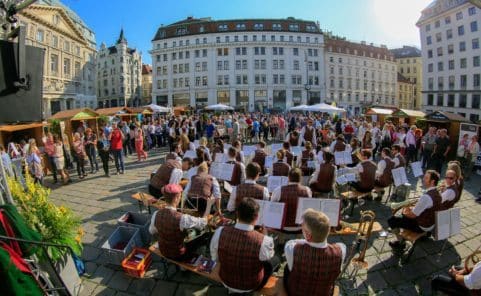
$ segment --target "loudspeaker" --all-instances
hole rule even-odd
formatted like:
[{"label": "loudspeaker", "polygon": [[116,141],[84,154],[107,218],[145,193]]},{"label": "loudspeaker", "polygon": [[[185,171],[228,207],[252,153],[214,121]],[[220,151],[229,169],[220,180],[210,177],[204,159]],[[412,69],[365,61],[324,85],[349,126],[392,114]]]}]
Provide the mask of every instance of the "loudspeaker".
[{"label": "loudspeaker", "polygon": [[6,41],[0,41],[0,123],[26,122],[39,121],[43,120],[42,88],[44,57],[44,49],[30,46],[26,46],[25,50],[26,76],[29,77],[29,89],[18,89],[13,83],[18,80],[17,58],[18,48],[18,44]]}]

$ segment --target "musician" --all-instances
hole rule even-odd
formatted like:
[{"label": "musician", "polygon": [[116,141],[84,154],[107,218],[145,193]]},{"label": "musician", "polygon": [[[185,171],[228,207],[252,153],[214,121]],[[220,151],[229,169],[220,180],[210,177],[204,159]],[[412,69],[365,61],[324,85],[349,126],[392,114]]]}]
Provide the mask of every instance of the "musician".
[{"label": "musician", "polygon": [[338,152],[351,151],[352,149],[349,145],[345,143],[345,140],[343,135],[341,134],[339,134],[334,142],[331,143],[330,147],[330,151],[334,153],[334,152]]},{"label": "musician", "polygon": [[394,168],[404,167],[406,166],[406,162],[404,157],[401,153],[401,149],[400,145],[396,144],[392,146],[392,151],[394,155],[393,159],[392,160],[394,163]]},{"label": "musician", "polygon": [[448,272],[450,276],[440,275],[435,275],[431,281],[431,285],[433,292],[437,291],[442,292],[448,295],[458,296],[471,295],[481,295],[481,262],[479,262],[470,270],[466,270],[465,268],[452,266]]},{"label": "musician", "polygon": [[291,146],[290,142],[286,142],[288,141],[284,142],[283,143],[283,148],[285,155],[286,161],[288,165],[292,166],[293,162],[294,161],[296,157],[294,155],[291,151]]},{"label": "musician", "polygon": [[359,173],[360,181],[358,182],[351,182],[350,185],[352,187],[357,191],[363,193],[370,192],[374,189],[376,177],[376,173],[377,167],[375,163],[371,159],[372,153],[370,149],[362,149],[361,152],[361,162],[354,169]]},{"label": "musician", "polygon": [[257,144],[257,148],[255,151],[254,156],[252,160],[252,162],[258,163],[261,169],[261,174],[264,175],[266,174],[265,167],[265,159],[267,155],[266,151],[264,150],[266,145],[265,142],[261,141]]},{"label": "musician", "polygon": [[302,231],[304,239],[289,240],[286,244],[284,250],[287,266],[284,270],[284,276],[283,280],[285,288],[290,296],[317,295],[322,296],[332,295],[335,281],[341,271],[341,266],[346,254],[346,246],[342,243],[329,244],[327,241],[330,229],[329,219],[324,213],[309,209],[303,214]]},{"label": "musician", "polygon": [[149,193],[155,197],[159,199],[162,195],[162,189],[165,185],[170,184],[179,184],[182,178],[183,174],[181,162],[179,158],[176,153],[170,153],[166,155],[165,161],[150,179],[149,187]]},{"label": "musician", "polygon": [[236,160],[242,163],[245,163],[245,160],[244,155],[242,150],[242,146],[240,141],[237,140],[233,142],[232,147],[234,147],[235,148],[237,152],[236,153]]},{"label": "musician", "polygon": [[312,197],[312,193],[309,187],[301,185],[302,171],[298,168],[294,168],[289,171],[288,177],[289,181],[288,185],[280,186],[274,190],[272,194],[271,201],[285,203],[286,211],[285,220],[283,230],[288,231],[299,231],[300,229],[299,225],[295,223],[299,197],[300,198],[308,198]]},{"label": "musician", "polygon": [[240,184],[244,183],[246,176],[245,169],[245,165],[242,163],[236,160],[237,150],[233,147],[229,147],[227,155],[228,155],[228,159],[226,163],[234,164],[234,167],[232,177],[230,183],[233,186],[237,186]]},{"label": "musician", "polygon": [[300,167],[302,171],[304,177],[308,177],[314,172],[315,168],[309,168],[308,166],[308,162],[310,161],[314,161],[316,158],[315,152],[313,151],[311,142],[307,141],[306,143],[305,141],[305,150],[302,151],[301,155],[302,156],[297,159],[297,167]]},{"label": "musician", "polygon": [[307,125],[305,126],[301,129],[301,133],[300,142],[301,146],[306,144],[308,142],[313,143],[317,143],[316,135],[316,131],[314,127],[313,126],[313,121],[312,119],[308,119]]},{"label": "musician", "polygon": [[224,152],[224,145],[223,140],[219,138],[215,142],[216,144],[212,152],[212,158],[214,161],[217,153],[223,154]]},{"label": "musician", "polygon": [[276,155],[277,161],[273,163],[272,168],[272,175],[275,176],[288,176],[291,167],[288,163],[284,162],[285,155],[285,151],[283,150],[277,150]]},{"label": "musician", "polygon": [[462,173],[461,165],[460,165],[459,161],[455,160],[453,161],[449,161],[447,166],[447,170],[451,170],[455,172],[456,174],[456,182],[455,182],[457,190],[457,195],[454,201],[454,204],[458,202],[459,201],[463,191],[464,187],[464,177]]},{"label": "musician", "polygon": [[197,174],[192,177],[186,187],[184,193],[184,200],[187,200],[188,204],[192,205],[193,207],[197,208],[198,212],[203,212],[207,205],[207,201],[210,199],[215,199],[218,214],[221,215],[221,198],[220,187],[218,182],[216,178],[208,174],[208,166],[205,162],[198,166]]},{"label": "musician", "polygon": [[251,162],[246,167],[246,179],[244,183],[234,187],[230,196],[227,207],[227,211],[234,212],[239,204],[243,198],[247,197],[251,197],[255,199],[264,200],[269,200],[269,193],[267,188],[263,186],[255,183],[259,177],[260,171],[260,167],[257,163]]},{"label": "musician", "polygon": [[198,150],[199,148],[203,149],[205,155],[204,158],[208,163],[211,163],[212,161],[211,154],[209,148],[207,147],[208,141],[206,137],[202,137],[199,141],[199,145]]},{"label": "musician", "polygon": [[296,130],[293,131],[288,133],[285,139],[285,142],[287,142],[291,145],[289,146],[301,146],[300,143],[300,139],[299,132]]},{"label": "musician", "polygon": [[384,188],[392,184],[392,168],[393,170],[395,164],[391,158],[390,159],[391,153],[390,149],[385,147],[381,151],[381,158],[382,158],[379,162],[377,166],[376,177],[376,186]]},{"label": "musician", "polygon": [[433,170],[427,170],[423,178],[423,184],[427,189],[426,193],[421,196],[421,197],[414,207],[407,207],[403,209],[403,212],[401,217],[394,216],[388,219],[388,224],[394,234],[397,236],[398,240],[389,243],[393,249],[405,249],[405,243],[399,235],[399,228],[406,229],[419,233],[433,231],[435,224],[435,212],[441,210],[442,210],[442,198],[436,187],[439,180],[439,174]]},{"label": "musician", "polygon": [[444,187],[441,193],[442,201],[442,205],[443,209],[449,209],[453,207],[457,201],[456,198],[458,195],[458,188],[457,181],[456,172],[448,169],[446,172],[444,183]]},{"label": "musician", "polygon": [[328,193],[332,191],[336,178],[336,167],[334,164],[334,156],[332,153],[325,151],[323,158],[324,162],[321,164],[319,166],[314,173],[309,183],[311,189],[315,192]]},{"label": "musician", "polygon": [[225,287],[228,288],[230,293],[248,293],[262,288],[267,282],[273,271],[279,264],[274,256],[274,243],[272,238],[267,235],[266,227],[263,234],[254,230],[258,218],[259,210],[259,206],[255,200],[251,198],[244,198],[239,204],[236,211],[238,220],[234,226],[219,227],[213,235],[210,245],[210,252],[212,260],[220,262],[219,275]]},{"label": "musician", "polygon": [[182,188],[176,184],[168,184],[163,187],[164,200],[167,204],[167,206],[155,212],[152,216],[149,231],[152,235],[158,233],[158,241],[159,249],[163,256],[174,260],[183,261],[191,256],[195,250],[196,245],[184,245],[184,240],[186,236],[184,230],[193,228],[201,230],[207,225],[207,219],[213,200],[208,200],[206,208],[202,218],[199,218],[177,212],[177,208],[181,200],[182,192]]}]

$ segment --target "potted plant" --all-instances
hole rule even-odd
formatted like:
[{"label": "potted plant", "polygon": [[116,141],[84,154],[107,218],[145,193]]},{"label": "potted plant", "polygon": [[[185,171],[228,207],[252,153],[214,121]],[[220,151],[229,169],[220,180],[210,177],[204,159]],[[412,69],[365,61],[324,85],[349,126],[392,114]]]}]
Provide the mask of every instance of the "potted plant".
[{"label": "potted plant", "polygon": [[[81,239],[84,233],[81,227],[81,220],[73,214],[69,208],[62,206],[57,206],[49,200],[50,190],[37,183],[34,183],[31,177],[27,174],[25,187],[19,182],[11,178],[8,179],[8,184],[10,188],[12,196],[17,204],[18,210],[30,227],[41,234],[43,242],[67,246],[71,248],[74,254],[73,255],[80,256],[82,249]],[[77,294],[81,281],[73,258],[67,248],[55,247],[51,246],[47,248],[48,255],[53,261],[64,283],[72,294]],[[39,254],[40,265],[47,270],[51,267],[46,264],[44,254]]]}]

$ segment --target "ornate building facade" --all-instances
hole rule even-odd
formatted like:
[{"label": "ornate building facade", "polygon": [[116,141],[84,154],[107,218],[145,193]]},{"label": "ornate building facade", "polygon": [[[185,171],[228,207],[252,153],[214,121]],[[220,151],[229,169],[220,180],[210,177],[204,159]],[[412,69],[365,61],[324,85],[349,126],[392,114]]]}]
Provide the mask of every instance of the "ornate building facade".
[{"label": "ornate building facade", "polygon": [[18,13],[19,25],[25,26],[27,31],[26,44],[45,49],[42,96],[44,117],[46,118],[61,110],[85,107],[95,108],[96,100],[96,93],[95,86],[96,76],[94,63],[96,51],[95,35],[76,14],[57,0],[41,0]]},{"label": "ornate building facade", "polygon": [[324,40],[318,25],[314,22],[291,18],[277,19],[213,20],[209,18],[190,18],[159,28],[152,42],[153,83],[152,98],[153,102],[165,106],[195,106],[199,107],[209,104],[222,103],[248,110],[285,109],[293,105],[319,103],[325,95],[324,80]]},{"label": "ornate building facade", "polygon": [[107,107],[128,106],[141,106],[142,91],[141,88],[142,82],[141,78],[142,64],[141,54],[135,49],[129,48],[127,40],[122,29],[115,45],[108,47],[103,42],[97,56],[97,87],[98,107],[103,108]]},{"label": "ornate building facade", "polygon": [[142,67],[142,100],[141,104],[143,105],[147,105],[151,103],[152,101],[152,69],[151,65],[147,64],[143,64]]},{"label": "ornate building facade", "polygon": [[415,107],[416,99],[416,84],[409,79],[398,72],[397,83],[397,96],[396,94],[398,104],[397,107],[404,109],[409,109],[414,110],[412,109],[420,110]]}]

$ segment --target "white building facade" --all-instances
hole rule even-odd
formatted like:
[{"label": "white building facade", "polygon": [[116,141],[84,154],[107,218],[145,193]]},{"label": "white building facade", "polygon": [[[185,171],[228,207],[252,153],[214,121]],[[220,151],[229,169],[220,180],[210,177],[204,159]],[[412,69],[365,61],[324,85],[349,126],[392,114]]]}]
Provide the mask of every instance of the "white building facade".
[{"label": "white building facade", "polygon": [[141,105],[142,92],[141,88],[142,74],[142,61],[140,53],[135,49],[128,47],[128,43],[124,35],[123,30],[121,30],[120,35],[115,45],[107,47],[103,42],[97,56],[97,87],[98,107],[102,108],[124,106],[136,107]]},{"label": "white building facade", "polygon": [[366,108],[372,105],[381,105],[398,106],[396,94],[397,84],[397,66],[392,53],[388,50],[386,46],[375,46],[372,44],[350,42],[343,38],[329,37],[325,36],[325,66],[326,88],[327,100],[331,102],[336,102],[337,106],[345,108],[351,114],[359,114],[365,111]]},{"label": "white building facade", "polygon": [[314,22],[291,18],[283,19],[262,19],[214,21],[209,18],[195,19],[190,17],[182,21],[159,28],[153,40],[151,53],[153,66],[152,97],[153,103],[166,106],[186,106],[199,107],[211,104],[221,103],[251,111],[273,109],[284,110],[289,107],[301,104],[318,103],[325,97],[324,76],[324,40],[318,25]]},{"label": "white building facade", "polygon": [[480,87],[481,71],[480,61],[481,51],[480,47],[481,35],[481,1],[467,0],[436,0],[422,11],[422,15],[417,24],[420,30],[423,64],[423,109],[427,112],[440,110],[457,113],[472,121],[479,121],[481,113],[481,91]]}]

